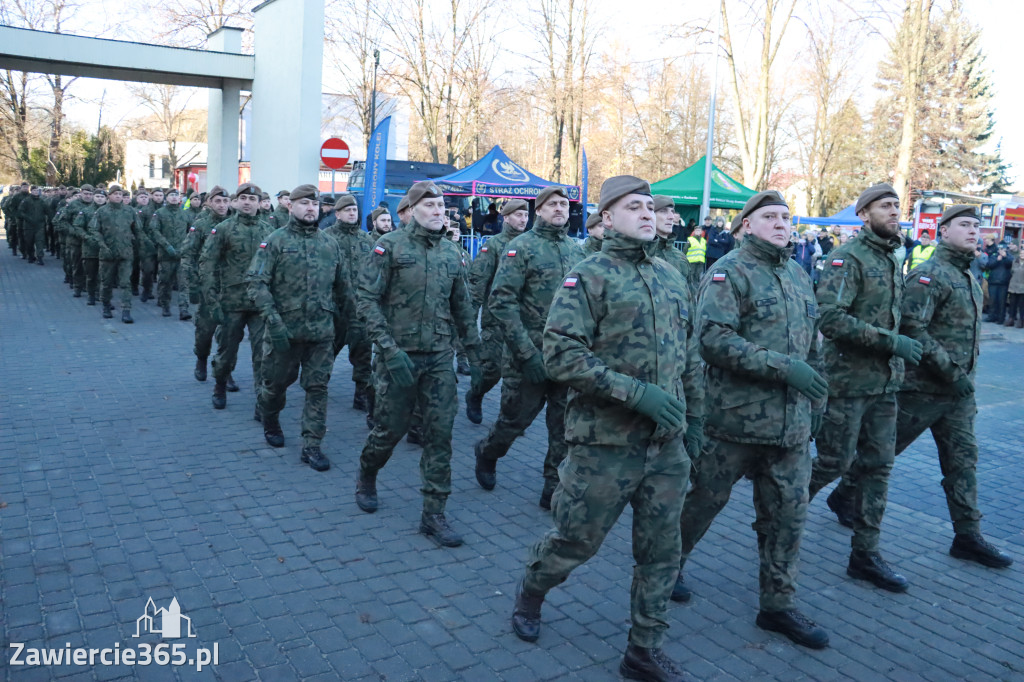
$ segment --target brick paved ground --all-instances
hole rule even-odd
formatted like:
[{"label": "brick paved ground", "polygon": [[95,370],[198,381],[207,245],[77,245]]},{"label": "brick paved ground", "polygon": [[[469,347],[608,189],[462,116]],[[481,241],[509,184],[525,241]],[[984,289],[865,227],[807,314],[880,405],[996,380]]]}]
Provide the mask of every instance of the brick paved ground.
[{"label": "brick paved ground", "polygon": [[[628,517],[620,521],[597,557],[551,594],[544,610],[544,630],[537,645],[520,642],[508,630],[511,595],[527,547],[548,527],[548,516],[537,507],[544,433],[534,426],[499,465],[499,487],[491,494],[478,488],[472,473],[472,445],[495,416],[496,393],[485,402],[485,426],[472,426],[461,413],[456,421],[450,518],[467,540],[461,549],[441,550],[416,533],[420,502],[416,448],[402,443],[380,478],[381,510],[373,516],[360,513],[353,501],[353,478],[366,430],[362,415],[350,409],[352,390],[347,362],[339,361],[332,385],[326,450],[335,467],[321,475],[299,464],[299,390],[292,390],[282,420],[288,442],[283,450],[268,449],[252,413],[248,348],[243,346],[236,378],[243,391],[228,395],[228,410],[216,413],[209,405],[211,386],[192,379],[191,324],[161,317],[155,305],[135,303],[133,326],[101,319],[100,310],[70,296],[55,260],[40,268],[13,258],[3,244],[0,257],[0,608],[4,674],[11,679],[436,680],[614,680],[627,632],[631,564]],[[812,653],[755,627],[757,570],[749,484],[743,482],[688,566],[695,600],[672,608],[668,652],[698,679],[1024,680],[1024,526],[1022,470],[1022,330],[993,330],[1005,334],[984,344],[978,391],[981,501],[987,535],[1019,560],[1009,571],[993,571],[947,556],[951,536],[933,443],[923,438],[896,462],[883,537],[884,555],[911,579],[910,593],[896,596],[854,583],[845,576],[849,534],[828,515],[822,496],[812,504],[805,538],[800,593],[803,608],[831,632],[832,647]],[[159,639],[131,637],[149,597],[162,607],[176,596],[197,634],[187,648],[218,646],[220,664],[202,671],[167,667],[10,667],[10,641],[33,647],[132,647]]]}]

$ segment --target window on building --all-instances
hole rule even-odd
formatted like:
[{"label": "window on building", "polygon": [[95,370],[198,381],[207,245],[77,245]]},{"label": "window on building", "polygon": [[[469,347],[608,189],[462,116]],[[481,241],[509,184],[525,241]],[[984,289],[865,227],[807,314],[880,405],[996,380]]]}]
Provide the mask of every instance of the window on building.
[{"label": "window on building", "polygon": [[155,155],[149,155],[149,178],[155,178]]},{"label": "window on building", "polygon": [[165,156],[161,158],[161,173],[162,177],[167,178],[171,176],[171,170],[169,157]]}]

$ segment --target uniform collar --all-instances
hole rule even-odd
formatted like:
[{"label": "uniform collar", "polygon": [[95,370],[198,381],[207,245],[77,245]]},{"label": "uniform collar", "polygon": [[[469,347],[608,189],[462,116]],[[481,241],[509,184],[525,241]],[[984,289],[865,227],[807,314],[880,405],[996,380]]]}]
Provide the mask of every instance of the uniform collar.
[{"label": "uniform collar", "polygon": [[361,230],[359,222],[353,223],[348,223],[339,220],[335,222],[336,230],[341,233],[346,234],[354,234]]},{"label": "uniform collar", "polygon": [[967,252],[956,249],[942,242],[934,246],[933,258],[937,258],[949,262],[962,271],[968,270],[975,257],[973,252]]},{"label": "uniform collar", "polygon": [[784,247],[779,247],[752,234],[747,234],[742,241],[740,248],[745,252],[750,254],[760,261],[774,265],[783,265],[791,258],[793,251],[793,244],[791,243]]},{"label": "uniform collar", "polygon": [[885,252],[892,253],[903,244],[902,240],[898,235],[891,238],[885,238],[875,233],[866,223],[855,238],[861,240],[874,249]]},{"label": "uniform collar", "polygon": [[501,235],[506,237],[513,238],[520,235],[524,233],[524,231],[515,230],[510,226],[506,224],[503,227]]},{"label": "uniform collar", "polygon": [[607,231],[601,245],[601,252],[610,256],[635,263],[643,261],[648,261],[657,254],[660,246],[657,239],[647,241],[625,236],[613,231]]},{"label": "uniform collar", "polygon": [[317,233],[319,229],[316,224],[307,225],[299,223],[294,217],[290,217],[287,227],[289,231],[307,236]]},{"label": "uniform collar", "polygon": [[550,224],[538,217],[533,229],[536,234],[552,241],[556,241],[560,240],[566,236],[568,231],[569,225],[568,221],[561,227],[556,227]]},{"label": "uniform collar", "polygon": [[430,248],[437,246],[441,240],[444,230],[432,231],[428,229],[416,222],[415,218],[411,218],[405,229],[409,230],[413,238],[417,239],[423,242]]}]

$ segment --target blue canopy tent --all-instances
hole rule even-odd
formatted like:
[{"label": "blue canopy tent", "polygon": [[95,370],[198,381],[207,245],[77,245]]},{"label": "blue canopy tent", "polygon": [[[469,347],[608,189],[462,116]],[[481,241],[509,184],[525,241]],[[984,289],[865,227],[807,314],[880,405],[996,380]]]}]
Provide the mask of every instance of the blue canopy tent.
[{"label": "blue canopy tent", "polygon": [[445,176],[435,178],[434,181],[446,195],[533,199],[546,187],[556,185],[564,186],[571,201],[580,201],[581,197],[580,187],[548,181],[528,171],[511,160],[497,144],[481,159],[467,167]]},{"label": "blue canopy tent", "polygon": [[[851,226],[860,227],[864,225],[864,221],[857,216],[854,203],[843,209],[832,216],[823,218],[795,217],[791,220],[794,227],[800,225],[830,226],[834,225],[843,226]],[[911,227],[911,222],[901,222],[901,227]]]}]

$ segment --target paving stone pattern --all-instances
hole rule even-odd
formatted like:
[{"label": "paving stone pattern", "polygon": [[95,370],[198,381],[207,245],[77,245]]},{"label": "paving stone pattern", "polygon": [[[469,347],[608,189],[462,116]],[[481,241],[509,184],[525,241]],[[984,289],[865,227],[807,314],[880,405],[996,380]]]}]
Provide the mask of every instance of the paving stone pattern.
[{"label": "paving stone pattern", "polygon": [[[496,416],[497,390],[484,401],[484,425],[469,424],[460,409],[454,433],[453,490],[447,513],[467,542],[455,550],[439,549],[417,532],[420,507],[418,449],[403,442],[379,477],[380,512],[367,516],[354,503],[354,477],[366,429],[363,415],[351,409],[353,386],[344,354],[332,380],[325,452],[334,466],[318,474],[299,462],[302,391],[293,385],[281,420],[288,444],[279,451],[266,446],[259,424],[253,421],[248,343],[243,343],[235,378],[242,392],[228,394],[228,409],[214,412],[210,404],[212,381],[199,385],[192,376],[192,326],[136,300],[130,327],[71,297],[55,258],[40,268],[17,258],[0,242],[0,624],[3,676],[15,680],[181,679],[186,680],[615,680],[629,625],[630,517],[625,513],[597,556],[548,596],[539,643],[525,644],[512,634],[507,620],[527,547],[549,527],[549,516],[537,506],[546,438],[541,418],[499,463],[497,490],[485,493],[474,480],[472,447]],[[673,605],[667,652],[700,680],[1024,680],[1024,536],[1022,331],[987,326],[978,385],[981,501],[986,535],[1018,559],[1010,570],[994,571],[947,556],[951,534],[933,441],[925,436],[896,461],[882,541],[884,555],[912,582],[908,594],[892,595],[849,580],[845,574],[850,534],[835,522],[821,496],[812,503],[803,546],[799,599],[803,610],[829,629],[832,648],[814,653],[755,627],[757,566],[749,483],[743,481],[687,566],[695,597],[689,605]],[[149,597],[161,608],[176,597],[197,634],[186,646],[219,647],[219,663],[198,673],[189,667],[10,666],[11,641],[34,647],[133,647],[158,637],[132,638]]]}]

